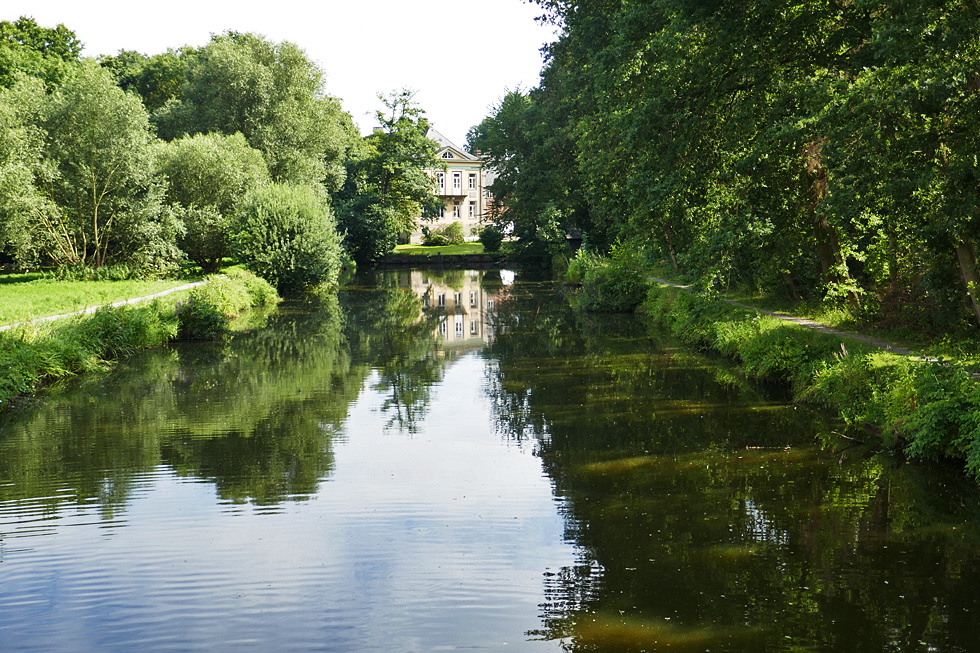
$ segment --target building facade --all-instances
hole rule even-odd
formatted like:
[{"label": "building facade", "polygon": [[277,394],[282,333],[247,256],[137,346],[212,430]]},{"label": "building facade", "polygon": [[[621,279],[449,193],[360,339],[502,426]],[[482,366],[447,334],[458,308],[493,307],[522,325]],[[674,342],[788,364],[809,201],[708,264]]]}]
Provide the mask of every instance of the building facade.
[{"label": "building facade", "polygon": [[427,171],[435,183],[434,193],[442,202],[437,214],[425,217],[417,216],[415,220],[416,227],[407,240],[413,244],[421,243],[423,226],[433,230],[455,222],[461,223],[464,236],[469,240],[475,240],[486,212],[488,196],[486,176],[481,158],[458,147],[436,130],[430,129],[428,137],[440,144],[436,156],[446,168]]}]

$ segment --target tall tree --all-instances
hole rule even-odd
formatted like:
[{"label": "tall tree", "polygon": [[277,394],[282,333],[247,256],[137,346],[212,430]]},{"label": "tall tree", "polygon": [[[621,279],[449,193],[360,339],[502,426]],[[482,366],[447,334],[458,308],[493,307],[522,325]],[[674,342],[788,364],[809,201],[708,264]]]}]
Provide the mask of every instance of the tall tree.
[{"label": "tall tree", "polygon": [[57,210],[42,190],[55,178],[55,169],[45,157],[45,133],[42,126],[49,105],[43,81],[21,75],[11,88],[0,88],[0,254],[4,254],[26,267],[35,264],[39,259],[40,247],[36,226],[40,218]]},{"label": "tall tree", "polygon": [[179,242],[181,249],[206,272],[216,272],[223,258],[231,253],[228,231],[228,224],[251,191],[271,181],[261,152],[249,147],[242,135],[237,133],[231,136],[220,134],[201,134],[183,137],[162,145],[159,149],[157,159],[160,170],[168,180],[167,199],[182,208],[186,232]]},{"label": "tall tree", "polygon": [[348,167],[348,179],[343,191],[337,196],[341,228],[346,231],[345,243],[353,258],[360,262],[372,261],[392,251],[400,231],[414,229],[414,219],[436,206],[433,181],[427,172],[442,165],[434,158],[439,144],[427,137],[429,124],[424,112],[414,101],[414,92],[405,89],[387,94],[378,94],[384,108],[376,112],[378,126],[352,154]]},{"label": "tall tree", "polygon": [[142,98],[145,108],[151,113],[161,108],[170,100],[178,97],[185,79],[188,63],[195,55],[195,49],[186,46],[179,51],[169,50],[167,52],[149,56],[130,50],[120,50],[117,55],[108,55],[99,57],[100,64],[110,70],[123,90],[134,92]]},{"label": "tall tree", "polygon": [[180,222],[162,208],[164,185],[155,172],[152,148],[154,140],[147,113],[138,98],[121,90],[109,72],[92,60],[85,60],[72,78],[52,96],[43,126],[46,133],[46,156],[57,171],[44,190],[57,210],[40,216],[46,254],[58,263],[98,267],[113,263],[130,263],[141,266],[163,264],[177,255],[175,244]]},{"label": "tall tree", "polygon": [[214,37],[210,43],[196,52],[181,55],[188,59],[186,81],[178,98],[169,101],[153,115],[161,136],[169,140],[185,134],[208,133],[243,134],[250,146],[262,152],[273,179],[278,182],[323,184],[328,190],[335,190],[344,183],[343,158],[355,133],[352,119],[342,109],[338,99],[324,94],[322,70],[299,47],[289,42],[273,43],[256,34],[228,32]]},{"label": "tall tree", "polygon": [[33,18],[22,17],[15,21],[0,21],[0,87],[10,87],[15,82],[15,73],[19,72],[42,79],[50,86],[56,85],[65,79],[72,67],[80,61],[82,45],[74,33],[62,24],[54,28],[46,28],[39,25]]}]

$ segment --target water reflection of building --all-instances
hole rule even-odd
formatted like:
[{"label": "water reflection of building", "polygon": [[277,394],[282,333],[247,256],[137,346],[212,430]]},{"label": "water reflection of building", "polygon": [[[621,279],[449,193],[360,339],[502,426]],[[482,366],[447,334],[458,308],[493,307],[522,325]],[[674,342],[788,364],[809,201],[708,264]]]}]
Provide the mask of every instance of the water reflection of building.
[{"label": "water reflection of building", "polygon": [[492,343],[494,336],[493,318],[497,305],[505,291],[502,285],[490,291],[482,283],[485,272],[472,270],[429,271],[425,270],[405,270],[398,273],[398,287],[409,289],[421,300],[423,313],[440,317],[434,333],[442,342],[444,346],[464,346],[488,344]]}]

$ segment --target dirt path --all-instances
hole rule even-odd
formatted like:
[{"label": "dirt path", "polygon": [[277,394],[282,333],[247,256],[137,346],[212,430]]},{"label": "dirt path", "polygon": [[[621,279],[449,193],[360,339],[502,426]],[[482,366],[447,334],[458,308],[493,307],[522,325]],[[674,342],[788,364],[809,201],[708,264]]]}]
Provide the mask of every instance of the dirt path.
[{"label": "dirt path", "polygon": [[[142,297],[118,301],[105,306],[118,307],[150,300],[168,295],[173,293],[190,289],[204,284],[206,281],[200,281],[173,288],[151,295]],[[44,317],[33,320],[13,324],[4,326],[0,326],[0,332],[20,326],[37,323],[53,321],[75,316],[89,314],[93,313],[104,306],[91,306],[76,312]]]},{"label": "dirt path", "polygon": [[[921,360],[934,360],[916,356],[909,350],[877,338],[837,330],[805,318],[796,317],[788,314],[761,309],[729,299],[721,298],[727,303],[745,309],[761,313],[811,329],[864,343],[898,355],[911,356]],[[671,282],[660,278],[650,277],[650,280],[665,285],[694,292],[694,288],[690,286]]]}]

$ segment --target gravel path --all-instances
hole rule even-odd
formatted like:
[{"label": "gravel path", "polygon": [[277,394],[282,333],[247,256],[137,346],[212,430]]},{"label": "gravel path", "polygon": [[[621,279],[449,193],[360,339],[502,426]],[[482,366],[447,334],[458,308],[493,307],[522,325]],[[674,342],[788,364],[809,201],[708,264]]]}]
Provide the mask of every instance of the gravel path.
[{"label": "gravel path", "polygon": [[[761,313],[808,328],[841,337],[859,341],[898,355],[914,356],[913,352],[907,349],[877,338],[837,330],[805,318],[796,317],[788,314],[761,309],[729,299],[721,299],[727,303],[745,309]],[[691,286],[674,283],[660,278],[650,277],[650,280],[665,285],[693,292],[695,290]],[[924,358],[916,357],[922,360],[934,360]]]}]

